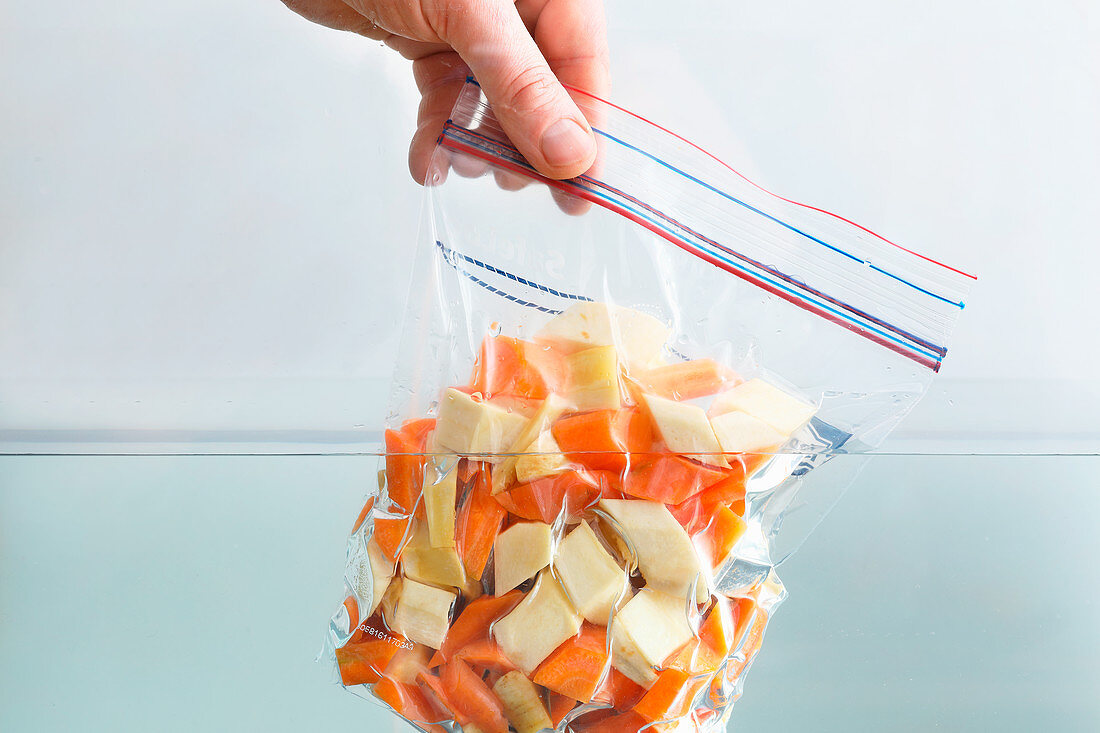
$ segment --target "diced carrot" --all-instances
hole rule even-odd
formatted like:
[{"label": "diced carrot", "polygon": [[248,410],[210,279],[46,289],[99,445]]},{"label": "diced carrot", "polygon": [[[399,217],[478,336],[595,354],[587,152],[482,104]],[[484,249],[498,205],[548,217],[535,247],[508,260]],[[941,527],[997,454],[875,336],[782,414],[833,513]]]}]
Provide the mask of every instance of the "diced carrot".
[{"label": "diced carrot", "polygon": [[756,603],[753,598],[745,597],[741,597],[736,599],[732,614],[734,624],[731,647],[735,646],[746,630],[753,617],[753,612],[756,607]]},{"label": "diced carrot", "polygon": [[507,511],[521,518],[540,521],[551,524],[562,511],[571,517],[597,501],[601,494],[599,479],[587,474],[575,471],[564,471],[554,475],[515,485],[509,490],[499,493],[493,498]]},{"label": "diced carrot", "polygon": [[384,676],[373,688],[374,694],[398,713],[418,725],[424,726],[432,733],[446,733],[446,729],[437,723],[448,716],[434,705],[425,695],[421,689],[413,685],[402,683]]},{"label": "diced carrot", "polygon": [[725,606],[726,602],[724,598],[713,606],[701,625],[698,634],[699,641],[720,657],[724,657],[731,650],[733,628],[732,621]]},{"label": "diced carrot", "polygon": [[678,504],[668,505],[669,511],[691,536],[705,528],[707,510],[699,494]]},{"label": "diced carrot", "polygon": [[411,684],[415,684],[421,674],[427,673],[429,659],[432,653],[431,649],[421,644],[413,644],[412,648],[403,647],[399,648],[384,670],[385,676],[390,677],[398,681]]},{"label": "diced carrot", "polygon": [[551,428],[555,441],[571,461],[591,469],[625,472],[631,464],[640,462],[653,448],[652,422],[637,408],[626,408],[619,410],[597,410],[568,415],[557,420]]},{"label": "diced carrot", "polygon": [[387,558],[396,562],[410,521],[409,517],[401,518],[376,517],[374,521],[374,532],[373,536]]},{"label": "diced carrot", "polygon": [[479,356],[474,368],[471,386],[474,391],[483,393],[487,398],[497,394],[506,393],[532,399],[544,399],[561,384],[563,373],[563,363],[560,355],[557,351],[520,339],[498,336],[483,339]]},{"label": "diced carrot", "polygon": [[375,638],[368,636],[364,641],[357,643],[349,643],[335,651],[343,685],[354,685],[378,682],[382,677],[382,673],[399,648],[397,644],[404,640],[399,637]]},{"label": "diced carrot", "polygon": [[418,673],[416,677],[416,681],[422,688],[426,688],[438,702],[440,706],[452,716],[457,715],[457,711],[453,702],[449,699],[449,695],[441,680],[437,675],[425,670]]},{"label": "diced carrot", "polygon": [[712,650],[697,639],[693,639],[682,647],[665,662],[665,667],[679,670],[691,675],[716,671],[722,662],[722,658],[716,655]]},{"label": "diced carrot", "polygon": [[744,517],[746,510],[746,503],[744,499],[742,499],[730,503],[728,506],[737,516]]},{"label": "diced carrot", "polygon": [[491,624],[511,611],[522,600],[523,593],[517,589],[500,596],[482,596],[470,602],[455,619],[447,633],[442,645],[430,662],[428,666],[435,667],[448,660],[463,648],[476,642],[489,639],[489,628]]},{"label": "diced carrot", "polygon": [[500,672],[508,672],[516,669],[515,665],[507,658],[494,640],[490,639],[480,639],[462,646],[454,655],[455,659],[460,659],[480,670],[492,670]]},{"label": "diced carrot", "polygon": [[436,427],[436,418],[416,418],[405,421],[402,425],[401,431],[414,443],[423,451],[426,447],[427,437]]},{"label": "diced carrot", "polygon": [[351,534],[355,534],[362,525],[375,503],[375,497],[371,496],[365,503],[351,531]]},{"label": "diced carrot", "polygon": [[346,597],[343,605],[347,612],[349,619],[349,625],[348,630],[349,634],[353,633],[359,625],[359,609],[357,600],[353,594]]},{"label": "diced carrot", "polygon": [[657,679],[632,710],[649,722],[653,722],[681,717],[689,712],[695,695],[708,680],[701,678],[693,678],[686,672],[673,668],[666,668],[659,673]]},{"label": "diced carrot", "polygon": [[506,511],[491,494],[491,476],[489,464],[478,462],[479,468],[472,474],[472,484],[467,492],[463,503],[456,516],[456,536],[457,548],[469,577],[479,580],[483,573],[497,535],[505,518]]},{"label": "diced carrot", "polygon": [[616,669],[612,668],[600,688],[594,696],[595,700],[608,703],[616,710],[624,710],[633,707],[644,694],[645,689],[627,677]]},{"label": "diced carrot", "polygon": [[551,719],[556,728],[570,711],[577,705],[577,701],[569,697],[562,695],[551,690],[547,690],[548,711]]},{"label": "diced carrot", "polygon": [[386,452],[386,480],[389,499],[406,513],[411,513],[416,508],[422,488],[425,463],[424,455],[414,455],[422,452],[421,444],[403,431],[386,430],[384,435]]},{"label": "diced carrot", "polygon": [[[698,495],[708,511],[719,505],[730,505],[734,502],[744,500],[746,477],[752,474],[763,461],[765,457],[753,454],[738,454],[726,456],[732,466],[726,473],[722,480],[709,487]],[[743,511],[738,514],[743,516]]]},{"label": "diced carrot", "polygon": [[508,733],[508,724],[503,713],[503,708],[498,698],[486,684],[466,663],[459,659],[452,659],[441,667],[440,677],[443,689],[456,710],[461,724],[464,719],[473,723],[486,733]]},{"label": "diced carrot", "polygon": [[744,534],[747,525],[744,520],[726,506],[718,506],[714,511],[706,528],[695,536],[696,545],[703,551],[713,567],[717,567],[729,554],[736,542]]},{"label": "diced carrot", "polygon": [[[763,608],[756,608],[756,615],[746,614],[752,617],[752,623],[745,633],[738,649],[738,657],[730,662],[726,669],[726,676],[731,682],[737,679],[754,659],[762,643],[764,632],[768,619],[768,614]],[[740,639],[741,625],[739,621],[737,638]]]},{"label": "diced carrot", "polygon": [[678,455],[666,455],[658,458],[628,473],[623,480],[622,490],[633,497],[658,501],[668,504],[679,504],[721,480],[725,472]]},{"label": "diced carrot", "polygon": [[734,386],[741,381],[734,372],[710,358],[704,358],[671,364],[654,368],[633,376],[647,392],[665,398],[679,400],[689,400],[715,394],[727,386]]},{"label": "diced carrot", "polygon": [[532,681],[551,690],[583,702],[592,701],[608,663],[606,629],[586,622],[578,634],[562,643],[536,669]]},{"label": "diced carrot", "polygon": [[[611,710],[597,711],[583,716],[572,724],[570,728],[587,733],[637,733],[650,722],[631,710],[616,714]],[[655,728],[646,728],[647,732]]]}]

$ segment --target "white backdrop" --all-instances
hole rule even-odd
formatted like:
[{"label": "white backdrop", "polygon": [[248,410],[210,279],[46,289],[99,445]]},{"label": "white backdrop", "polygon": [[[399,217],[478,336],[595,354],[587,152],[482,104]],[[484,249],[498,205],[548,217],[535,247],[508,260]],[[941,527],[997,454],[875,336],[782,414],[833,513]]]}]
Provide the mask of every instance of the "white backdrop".
[{"label": "white backdrop", "polygon": [[[375,42],[309,25],[274,0],[171,3],[93,0],[75,5],[3,2],[0,52],[0,445],[47,450],[72,441],[327,441],[333,445],[367,438],[378,427],[418,223],[420,190],[408,177],[404,160],[418,102],[407,63]],[[980,275],[937,387],[903,431],[902,440],[1011,441],[1043,435],[1063,446],[1097,445],[1099,397],[1095,317],[1100,250],[1093,227],[1100,176],[1100,11],[1095,3],[1060,1],[1041,4],[937,1],[916,6],[872,2],[712,3],[642,3],[613,0],[608,4],[615,100],[697,141],[771,190],[845,214],[901,243]]]}]

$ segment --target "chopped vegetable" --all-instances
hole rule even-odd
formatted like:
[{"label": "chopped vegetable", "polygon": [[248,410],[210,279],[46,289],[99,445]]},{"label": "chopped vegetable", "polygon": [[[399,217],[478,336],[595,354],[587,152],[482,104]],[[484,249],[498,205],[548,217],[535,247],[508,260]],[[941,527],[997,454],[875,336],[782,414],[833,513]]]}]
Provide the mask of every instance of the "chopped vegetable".
[{"label": "chopped vegetable", "polygon": [[746,413],[766,423],[785,436],[793,434],[812,417],[816,410],[814,406],[795,397],[761,379],[754,378],[720,394],[711,406],[710,413],[712,417],[736,411]]},{"label": "chopped vegetable", "polygon": [[651,395],[645,395],[642,400],[652,419],[657,432],[668,448],[675,453],[712,465],[727,468],[729,464],[721,454],[722,449],[704,410],[698,406]]},{"label": "chopped vegetable", "polygon": [[576,634],[580,629],[582,618],[574,609],[558,582],[548,570],[544,570],[539,576],[535,586],[513,611],[497,622],[493,630],[493,635],[506,655],[526,674],[531,674],[546,657],[563,642]]},{"label": "chopped vegetable", "polygon": [[577,704],[577,701],[564,695],[547,690],[548,710],[552,725],[555,729],[562,721],[568,713],[572,711]]},{"label": "chopped vegetable", "polygon": [[667,504],[679,504],[722,480],[726,476],[725,472],[678,455],[666,455],[641,465],[627,474],[622,485],[623,492],[633,497],[655,501]]},{"label": "chopped vegetable", "polygon": [[586,349],[567,356],[568,384],[565,397],[576,410],[617,409],[621,406],[622,396],[619,381],[619,368],[618,357],[614,346],[608,345]]},{"label": "chopped vegetable", "polygon": [[633,708],[636,713],[649,722],[654,722],[682,717],[690,711],[695,695],[708,681],[704,678],[694,678],[684,671],[672,667],[662,671],[653,685]]},{"label": "chopped vegetable", "polygon": [[397,630],[412,641],[437,649],[441,646],[446,636],[450,620],[450,612],[456,598],[456,594],[406,578],[403,582],[395,613],[394,626]]},{"label": "chopped vegetable", "polygon": [[507,513],[504,507],[491,496],[491,469],[487,463],[471,462],[476,464],[470,487],[456,519],[457,548],[469,576],[473,578],[481,578],[492,549],[493,544]]},{"label": "chopped vegetable", "polygon": [[549,565],[553,556],[551,525],[540,522],[521,522],[513,525],[498,535],[494,547],[495,583],[495,594],[500,595],[517,587]]},{"label": "chopped vegetable", "polygon": [[602,493],[598,477],[575,471],[565,471],[557,475],[514,486],[508,490],[495,496],[499,506],[518,517],[552,524],[563,511],[566,516],[574,516],[597,501]]},{"label": "chopped vegetable", "polygon": [[554,567],[564,587],[575,607],[589,622],[606,626],[617,601],[626,593],[627,575],[603,546],[587,522],[582,522],[559,543],[553,562]]},{"label": "chopped vegetable", "polygon": [[[722,697],[759,647],[767,614],[755,596],[732,598],[712,594],[713,577],[746,530],[745,483],[766,457],[813,414],[813,406],[758,379],[739,384],[737,375],[711,358],[662,364],[667,327],[646,314],[596,303],[578,303],[550,321],[533,341],[500,336],[484,338],[470,383],[444,390],[436,418],[410,419],[385,434],[386,456],[379,501],[368,500],[355,524],[350,593],[344,603],[350,638],[335,654],[344,685],[372,684],[376,695],[415,724],[435,733],[456,721],[466,733],[536,733],[570,720],[570,731],[688,730],[705,719],[692,707],[701,690]],[[714,395],[709,412],[688,401]]]},{"label": "chopped vegetable", "polygon": [[455,659],[460,659],[481,671],[490,670],[507,673],[516,669],[515,665],[504,655],[494,640],[488,638],[471,642],[458,650],[455,655]]},{"label": "chopped vegetable", "polygon": [[499,394],[517,395],[529,399],[545,399],[550,392],[559,389],[562,381],[563,368],[560,355],[555,350],[523,340],[500,336],[484,338],[471,382],[472,389],[489,397]]},{"label": "chopped vegetable", "polygon": [[441,647],[429,664],[432,668],[449,659],[463,648],[479,640],[488,639],[490,625],[511,611],[519,602],[524,595],[518,591],[513,591],[500,597],[484,596],[471,602],[465,607],[451,626]]},{"label": "chopped vegetable", "polygon": [[703,601],[708,595],[706,584],[702,577],[701,561],[689,536],[663,504],[651,501],[603,499],[599,505],[615,522],[614,527],[624,535],[636,555],[639,568],[647,583],[647,587],[680,598],[686,598],[694,586],[696,600]]},{"label": "chopped vegetable", "polygon": [[600,684],[608,669],[609,659],[607,645],[606,630],[599,626],[585,624],[578,635],[568,639],[554,650],[538,667],[532,678],[535,683],[555,692],[579,701],[589,701],[593,699]]},{"label": "chopped vegetable", "polygon": [[626,308],[597,302],[588,302],[574,305],[552,319],[537,333],[536,340],[568,353],[595,346],[614,346],[622,356],[623,361],[630,367],[650,367],[657,360],[670,332],[668,327],[650,315]]},{"label": "chopped vegetable", "polygon": [[495,461],[502,459],[495,457],[509,448],[527,425],[528,419],[521,414],[509,412],[494,404],[476,400],[473,396],[452,388],[446,391],[439,407],[439,416],[434,434],[436,443],[441,449],[462,454],[482,454],[482,460]]},{"label": "chopped vegetable", "polygon": [[643,589],[617,613],[613,622],[613,630],[619,643],[626,648],[632,648],[651,667],[661,667],[667,658],[694,637],[693,629],[688,621],[684,599],[668,595],[647,587]]},{"label": "chopped vegetable", "polygon": [[566,460],[550,432],[542,432],[535,440],[524,448],[524,455],[518,456],[515,463],[515,469],[516,479],[522,483],[528,482],[553,475],[560,472],[566,465]]},{"label": "chopped vegetable", "polygon": [[461,659],[454,659],[441,666],[440,677],[443,689],[454,706],[460,723],[471,722],[487,733],[507,733],[508,727],[500,700],[478,675]]},{"label": "chopped vegetable", "polygon": [[532,682],[518,672],[510,672],[503,675],[493,686],[493,691],[502,703],[505,715],[513,728],[519,733],[533,733],[553,727],[553,723]]},{"label": "chopped vegetable", "polygon": [[438,548],[455,548],[455,533],[457,478],[457,462],[435,480],[424,485],[423,494],[431,547]]},{"label": "chopped vegetable", "polygon": [[744,533],[746,529],[746,522],[726,506],[718,506],[714,511],[708,524],[695,538],[696,544],[700,551],[709,560],[712,567],[718,567],[730,553],[736,543]]},{"label": "chopped vegetable", "polygon": [[446,733],[446,729],[436,723],[446,717],[445,713],[430,702],[418,686],[399,682],[389,677],[383,677],[373,688],[374,694],[398,713],[413,722],[426,727],[432,733]]},{"label": "chopped vegetable", "polygon": [[653,437],[652,424],[648,416],[637,408],[626,408],[621,410],[597,410],[564,416],[552,425],[552,433],[561,450],[566,453],[570,461],[591,469],[619,472],[627,471],[632,463],[638,463],[649,456],[653,448]]},{"label": "chopped vegetable", "polygon": [[[393,578],[395,570],[394,562],[386,556],[376,539],[372,538],[367,544],[367,554],[359,569],[359,587],[355,588],[360,598],[370,598],[370,604],[366,611],[367,616],[372,615],[378,607]],[[353,627],[358,625],[357,621]]]},{"label": "chopped vegetable", "polygon": [[646,392],[665,398],[676,400],[690,400],[715,394],[728,385],[732,386],[739,380],[736,374],[712,359],[704,358],[661,366],[641,372],[635,377],[637,382]]},{"label": "chopped vegetable", "polygon": [[446,587],[461,588],[466,584],[466,578],[463,563],[455,547],[433,547],[430,540],[427,524],[419,520],[414,520],[412,535],[401,552],[401,565],[407,578],[427,584]]},{"label": "chopped vegetable", "polygon": [[349,643],[336,650],[337,661],[343,685],[353,685],[375,683],[382,679],[382,673],[398,650],[399,646],[404,640],[399,638],[374,638],[368,635],[365,640],[357,643]]}]

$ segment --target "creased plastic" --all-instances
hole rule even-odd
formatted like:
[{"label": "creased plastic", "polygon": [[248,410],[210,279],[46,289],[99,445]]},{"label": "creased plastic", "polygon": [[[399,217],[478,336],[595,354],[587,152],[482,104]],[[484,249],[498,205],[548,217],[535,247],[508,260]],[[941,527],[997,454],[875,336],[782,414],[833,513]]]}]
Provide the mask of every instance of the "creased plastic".
[{"label": "creased plastic", "polygon": [[725,726],[770,618],[787,594],[775,570],[843,491],[843,479],[816,481],[814,470],[836,454],[877,446],[919,399],[940,367],[972,277],[894,244],[844,218],[773,195],[684,139],[619,107],[576,90],[574,96],[596,131],[600,153],[591,171],[567,182],[542,179],[507,141],[475,81],[469,80],[440,138],[433,161],[387,424],[385,464],[349,539],[345,602],[330,623],[329,644],[344,684],[381,700],[422,730],[710,730]]}]

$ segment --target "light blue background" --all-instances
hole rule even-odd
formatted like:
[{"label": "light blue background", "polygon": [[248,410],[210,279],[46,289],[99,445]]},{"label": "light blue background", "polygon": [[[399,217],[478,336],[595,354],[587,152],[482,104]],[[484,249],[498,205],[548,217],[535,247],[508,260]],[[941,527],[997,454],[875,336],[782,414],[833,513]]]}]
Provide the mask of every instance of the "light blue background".
[{"label": "light blue background", "polygon": [[[0,729],[7,731],[72,730],[387,730],[389,713],[340,689],[327,666],[314,662],[330,615],[341,601],[344,541],[377,465],[373,457],[0,457]],[[732,731],[996,731],[1028,733],[1041,729],[1086,733],[1100,728],[1100,568],[1095,561],[1099,458],[874,457],[837,508],[780,573],[791,595],[775,616],[730,727]]]}]

